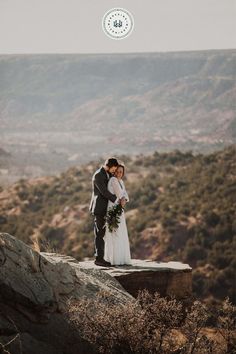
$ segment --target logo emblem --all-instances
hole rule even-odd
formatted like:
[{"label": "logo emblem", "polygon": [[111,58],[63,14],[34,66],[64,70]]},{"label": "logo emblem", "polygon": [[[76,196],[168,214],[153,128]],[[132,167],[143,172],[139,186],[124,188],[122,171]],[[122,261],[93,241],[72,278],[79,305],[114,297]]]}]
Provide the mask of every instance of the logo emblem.
[{"label": "logo emblem", "polygon": [[124,9],[120,8],[116,8],[109,10],[104,16],[102,22],[102,26],[104,31],[106,35],[113,39],[122,39],[130,35],[134,27],[134,22],[133,17],[130,12]]}]

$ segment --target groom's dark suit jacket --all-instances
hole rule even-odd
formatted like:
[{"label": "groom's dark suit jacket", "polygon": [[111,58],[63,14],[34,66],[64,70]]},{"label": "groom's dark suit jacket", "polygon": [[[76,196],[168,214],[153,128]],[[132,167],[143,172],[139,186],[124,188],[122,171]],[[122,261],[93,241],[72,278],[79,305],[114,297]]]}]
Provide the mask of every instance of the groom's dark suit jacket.
[{"label": "groom's dark suit jacket", "polygon": [[109,178],[107,177],[107,173],[103,167],[99,168],[94,174],[92,178],[92,185],[93,191],[89,209],[90,211],[93,215],[98,215],[105,216],[107,211],[108,200],[115,202],[117,198],[116,195],[115,195],[108,191],[107,186]]}]

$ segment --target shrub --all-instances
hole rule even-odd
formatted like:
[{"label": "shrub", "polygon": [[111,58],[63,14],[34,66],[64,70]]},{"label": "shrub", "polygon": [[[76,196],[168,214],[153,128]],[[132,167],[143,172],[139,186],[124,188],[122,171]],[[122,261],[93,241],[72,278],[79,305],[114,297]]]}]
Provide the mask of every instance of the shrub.
[{"label": "shrub", "polygon": [[226,299],[223,303],[218,313],[214,313],[216,320],[217,326],[215,330],[216,335],[221,334],[222,338],[222,342],[217,344],[214,340],[207,336],[204,330],[207,324],[207,321],[212,314],[208,308],[199,301],[194,301],[189,308],[184,309],[181,303],[173,298],[160,297],[159,292],[153,295],[149,294],[147,290],[142,290],[138,295],[137,299],[130,300],[125,303],[118,302],[109,292],[102,291],[98,293],[95,299],[84,298],[78,301],[69,300],[67,303],[67,315],[70,322],[74,324],[75,328],[82,337],[94,345],[96,350],[101,353],[130,354],[144,354],[148,353],[153,354],[205,354],[210,353],[219,354],[234,353],[235,345],[235,314],[236,308]]},{"label": "shrub", "polygon": [[147,291],[139,292],[137,300],[127,302],[126,304],[114,303],[108,293],[100,292],[95,300],[89,299],[84,299],[76,303],[68,302],[68,311],[70,320],[82,331],[82,336],[97,347],[101,353],[151,353],[166,352],[167,348],[170,349],[174,344],[169,335],[169,331],[176,328],[179,324],[182,318],[182,305],[174,299],[168,300],[159,296],[158,292],[152,297]]}]

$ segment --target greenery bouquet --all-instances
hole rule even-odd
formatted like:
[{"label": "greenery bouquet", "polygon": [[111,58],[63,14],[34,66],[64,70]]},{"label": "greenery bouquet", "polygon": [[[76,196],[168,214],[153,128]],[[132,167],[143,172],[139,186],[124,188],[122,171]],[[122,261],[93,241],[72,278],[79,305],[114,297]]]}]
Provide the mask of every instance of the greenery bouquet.
[{"label": "greenery bouquet", "polygon": [[106,224],[108,228],[111,233],[117,230],[118,227],[120,222],[120,216],[121,216],[124,209],[121,205],[122,204],[115,204],[114,206],[108,209],[106,217]]}]

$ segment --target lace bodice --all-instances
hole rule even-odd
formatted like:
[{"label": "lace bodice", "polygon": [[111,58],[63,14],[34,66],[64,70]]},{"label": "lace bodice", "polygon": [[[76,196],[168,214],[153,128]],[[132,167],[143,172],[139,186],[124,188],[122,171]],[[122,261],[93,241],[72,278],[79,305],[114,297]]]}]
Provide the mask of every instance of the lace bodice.
[{"label": "lace bodice", "polygon": [[125,197],[128,202],[129,200],[129,198],[126,190],[125,187],[123,180],[119,180],[115,177],[111,177],[108,183],[108,189],[109,191],[117,196],[117,198],[122,199],[120,198]]}]

